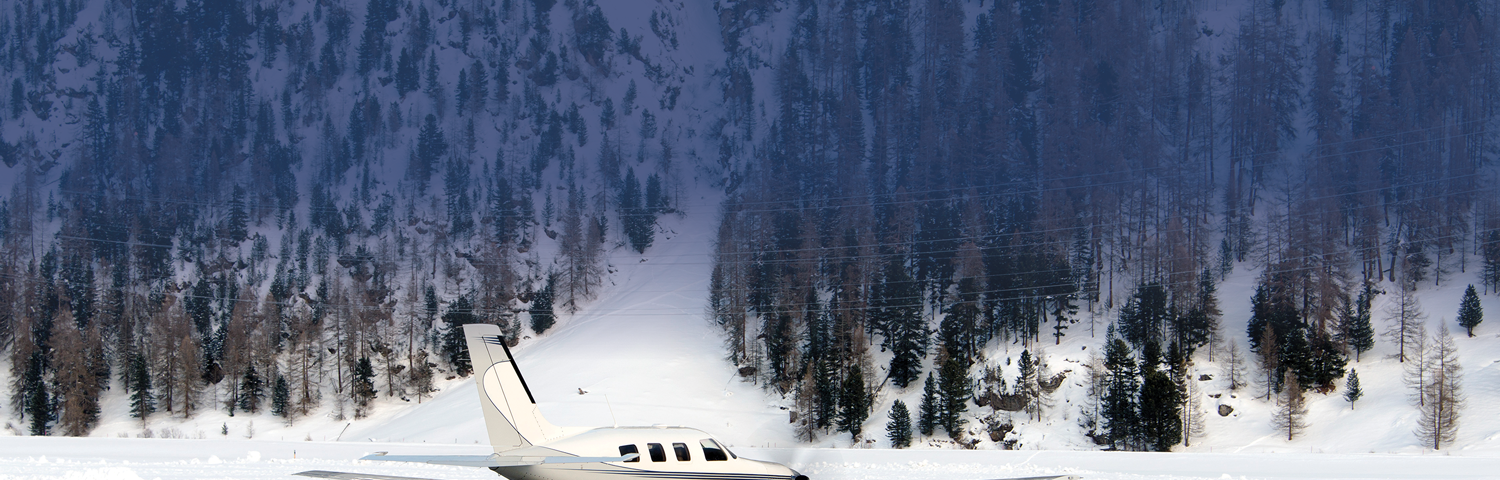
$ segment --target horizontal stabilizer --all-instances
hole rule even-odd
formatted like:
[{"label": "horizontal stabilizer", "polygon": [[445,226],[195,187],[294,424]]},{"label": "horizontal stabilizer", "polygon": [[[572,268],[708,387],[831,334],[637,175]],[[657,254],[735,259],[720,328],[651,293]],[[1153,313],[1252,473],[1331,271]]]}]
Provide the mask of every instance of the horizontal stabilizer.
[{"label": "horizontal stabilizer", "polygon": [[1021,477],[997,479],[992,480],[1082,480],[1082,477],[1071,475],[1057,475],[1055,476],[1045,476],[1025,477]]},{"label": "horizontal stabilizer", "polygon": [[633,454],[617,457],[540,456],[490,455],[437,455],[433,456],[415,455],[389,455],[379,454],[364,456],[361,460],[408,462],[458,466],[481,467],[509,467],[548,464],[620,462],[638,458],[639,454]]},{"label": "horizontal stabilizer", "polygon": [[296,473],[294,475],[317,478],[340,480],[437,480],[426,478],[379,475],[356,473],[325,471],[316,470]]}]

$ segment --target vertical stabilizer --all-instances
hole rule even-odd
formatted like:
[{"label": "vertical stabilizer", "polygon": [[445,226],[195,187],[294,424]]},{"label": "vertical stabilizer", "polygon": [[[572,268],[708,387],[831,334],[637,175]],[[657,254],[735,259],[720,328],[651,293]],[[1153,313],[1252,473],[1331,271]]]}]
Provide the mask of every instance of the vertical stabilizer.
[{"label": "vertical stabilizer", "polygon": [[560,438],[564,432],[543,418],[520,372],[504,341],[503,335],[498,326],[490,324],[471,324],[463,326],[480,398],[480,402],[491,443],[497,453],[527,447]]}]

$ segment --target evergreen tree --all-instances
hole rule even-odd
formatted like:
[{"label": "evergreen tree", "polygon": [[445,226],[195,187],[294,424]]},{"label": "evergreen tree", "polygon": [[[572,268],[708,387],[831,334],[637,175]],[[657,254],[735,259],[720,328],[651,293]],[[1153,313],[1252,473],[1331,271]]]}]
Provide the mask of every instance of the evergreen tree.
[{"label": "evergreen tree", "polygon": [[555,275],[549,273],[542,289],[533,295],[529,311],[530,315],[531,328],[536,334],[540,335],[553,326],[555,322],[554,302],[555,292]]},{"label": "evergreen tree", "polygon": [[395,83],[398,94],[403,97],[408,93],[415,91],[419,88],[420,80],[420,75],[417,64],[418,60],[411,52],[403,48],[398,57],[395,76]]},{"label": "evergreen tree", "polygon": [[610,98],[606,98],[601,109],[600,117],[599,121],[602,129],[607,130],[611,129],[615,126],[616,120],[616,113],[613,100]]},{"label": "evergreen tree", "polygon": [[1351,404],[1351,410],[1354,410],[1355,402],[1363,396],[1363,392],[1361,388],[1358,376],[1356,370],[1351,370],[1347,378],[1343,398]]},{"label": "evergreen tree", "polygon": [[950,437],[956,440],[961,438],[963,434],[962,426],[967,422],[962,416],[967,410],[967,404],[972,396],[972,385],[968,377],[968,365],[966,360],[956,357],[949,357],[942,365],[939,375],[940,408],[937,422],[949,433]]},{"label": "evergreen tree", "polygon": [[1299,381],[1305,385],[1314,386],[1321,392],[1332,391],[1335,387],[1335,381],[1344,375],[1347,359],[1335,341],[1327,333],[1319,332],[1312,332],[1312,337],[1307,351],[1304,355],[1305,360],[1303,369],[1299,372]]},{"label": "evergreen tree", "polygon": [[839,397],[839,414],[838,425],[839,431],[849,432],[854,439],[858,439],[862,431],[862,427],[869,414],[869,397],[865,389],[865,380],[860,368],[857,364],[851,367],[842,384]]},{"label": "evergreen tree", "polygon": [[[1483,259],[1483,265],[1481,275],[1484,284],[1489,290],[1500,291],[1500,229],[1489,231],[1481,248],[1481,252]],[[18,89],[20,80],[16,80],[15,85]]]},{"label": "evergreen tree", "polygon": [[628,169],[622,184],[619,199],[622,227],[631,245],[639,253],[643,253],[654,241],[654,217],[642,203],[641,188],[633,169]]},{"label": "evergreen tree", "polygon": [[417,139],[417,146],[414,158],[408,168],[409,176],[421,194],[425,191],[433,171],[448,150],[448,145],[442,131],[437,124],[437,117],[429,113],[425,118]]},{"label": "evergreen tree", "polygon": [[912,439],[912,427],[910,415],[907,406],[902,400],[897,399],[894,402],[891,410],[889,414],[890,419],[886,426],[887,436],[893,448],[905,448],[911,445]]},{"label": "evergreen tree", "polygon": [[1135,438],[1138,427],[1138,420],[1136,394],[1139,389],[1136,374],[1136,363],[1132,357],[1128,344],[1122,339],[1116,338],[1111,334],[1106,344],[1105,365],[1109,373],[1104,399],[1104,406],[1101,415],[1104,420],[1104,425],[1111,448],[1120,449],[1128,447]]},{"label": "evergreen tree", "polygon": [[454,369],[454,373],[462,377],[467,376],[471,373],[473,368],[467,350],[467,345],[462,326],[476,321],[471,300],[465,295],[457,298],[450,306],[447,312],[443,314],[444,329],[442,330],[441,349],[443,355]]},{"label": "evergreen tree", "polygon": [[1029,411],[1035,410],[1039,392],[1039,386],[1037,380],[1037,362],[1033,361],[1029,351],[1024,349],[1017,362],[1018,374],[1015,385],[1018,394],[1024,397],[1027,404],[1025,408]]},{"label": "evergreen tree", "polygon": [[661,179],[657,174],[652,174],[647,177],[645,184],[644,206],[647,211],[653,215],[665,213],[667,203],[662,191]]},{"label": "evergreen tree", "polygon": [[929,336],[921,311],[922,298],[920,284],[911,278],[901,255],[894,255],[886,266],[883,281],[875,286],[871,306],[874,310],[871,321],[883,335],[882,346],[892,352],[889,377],[893,385],[903,389],[920,376],[923,358],[927,355]]},{"label": "evergreen tree", "polygon": [[1119,332],[1124,339],[1137,348],[1143,347],[1148,340],[1161,340],[1165,327],[1172,322],[1167,291],[1160,283],[1152,282],[1139,286],[1120,312],[1119,321]]},{"label": "evergreen tree", "polygon": [[291,410],[289,409],[290,391],[288,383],[285,377],[278,373],[275,378],[273,385],[271,396],[271,413],[276,416],[287,418],[291,418]]},{"label": "evergreen tree", "polygon": [[919,406],[918,427],[919,433],[924,436],[930,436],[934,434],[936,428],[939,424],[939,419],[942,407],[940,403],[938,387],[935,379],[930,373],[925,382],[921,402]]},{"label": "evergreen tree", "polygon": [[151,377],[146,359],[139,351],[130,353],[128,376],[128,389],[130,393],[131,407],[131,416],[135,418],[146,419],[150,414],[155,412],[155,393],[152,388]]},{"label": "evergreen tree", "polygon": [[368,357],[360,357],[357,361],[353,372],[354,376],[351,389],[351,395],[356,405],[356,418],[364,418],[369,402],[375,398],[377,394],[374,384],[375,374],[372,363]]},{"label": "evergreen tree", "polygon": [[50,434],[51,428],[51,423],[55,418],[54,403],[45,380],[45,356],[39,348],[31,353],[28,360],[22,382],[24,415],[29,417],[29,433],[34,436],[46,436]]},{"label": "evergreen tree", "polygon": [[260,407],[260,403],[264,396],[264,383],[262,378],[253,365],[249,365],[245,370],[240,380],[239,391],[236,404],[239,409],[253,414],[258,412]]},{"label": "evergreen tree", "polygon": [[1155,368],[1149,368],[1145,372],[1139,399],[1139,418],[1140,434],[1145,445],[1153,451],[1166,452],[1181,440],[1181,413],[1182,397],[1177,385],[1167,373]]},{"label": "evergreen tree", "polygon": [[1468,336],[1472,338],[1474,336],[1473,329],[1482,322],[1482,308],[1475,289],[1471,284],[1467,288],[1461,301],[1457,319],[1460,326],[1464,327]]},{"label": "evergreen tree", "polygon": [[1357,297],[1352,303],[1348,302],[1341,306],[1338,315],[1339,324],[1337,340],[1341,341],[1350,349],[1354,351],[1357,363],[1361,354],[1374,346],[1374,332],[1371,323],[1371,305],[1375,291],[1371,283],[1366,283]]},{"label": "evergreen tree", "polygon": [[623,116],[629,116],[632,114],[637,96],[637,88],[635,80],[633,78],[629,83],[626,92],[623,97],[621,112]]}]

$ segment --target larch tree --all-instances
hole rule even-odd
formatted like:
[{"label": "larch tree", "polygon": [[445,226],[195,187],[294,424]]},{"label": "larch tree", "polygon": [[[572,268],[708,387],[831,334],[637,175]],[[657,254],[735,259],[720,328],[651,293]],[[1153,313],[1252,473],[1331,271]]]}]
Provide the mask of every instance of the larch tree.
[{"label": "larch tree", "polygon": [[1307,408],[1302,390],[1294,372],[1287,370],[1284,375],[1284,385],[1278,403],[1278,407],[1272,419],[1272,426],[1280,432],[1286,433],[1288,441],[1294,440],[1295,436],[1303,432],[1307,426],[1306,420]]},{"label": "larch tree", "polygon": [[[1413,342],[1424,341],[1425,332],[1420,333],[1416,331],[1426,318],[1413,289],[1404,287],[1398,290],[1394,301],[1387,309],[1387,316],[1391,323],[1384,334],[1398,346],[1398,352],[1396,356],[1401,363],[1413,358],[1412,353],[1408,351]],[[1416,356],[1420,359],[1420,352]]]},{"label": "larch tree", "polygon": [[1436,450],[1455,441],[1459,424],[1460,413],[1465,403],[1465,397],[1462,391],[1462,369],[1457,357],[1457,348],[1445,325],[1434,340],[1428,353],[1428,367],[1430,371],[1423,386],[1426,403],[1419,406],[1420,414],[1417,433],[1424,443]]}]

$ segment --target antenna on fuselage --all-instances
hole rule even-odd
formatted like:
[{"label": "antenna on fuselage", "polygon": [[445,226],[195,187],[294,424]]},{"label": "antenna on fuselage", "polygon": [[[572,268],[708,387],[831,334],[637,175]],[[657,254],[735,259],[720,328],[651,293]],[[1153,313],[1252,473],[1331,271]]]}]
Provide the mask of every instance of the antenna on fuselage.
[{"label": "antenna on fuselage", "polygon": [[612,420],[614,428],[618,428],[619,424],[617,419],[612,409],[612,405],[608,398],[608,394],[601,394],[605,397],[607,407],[611,415]]}]

